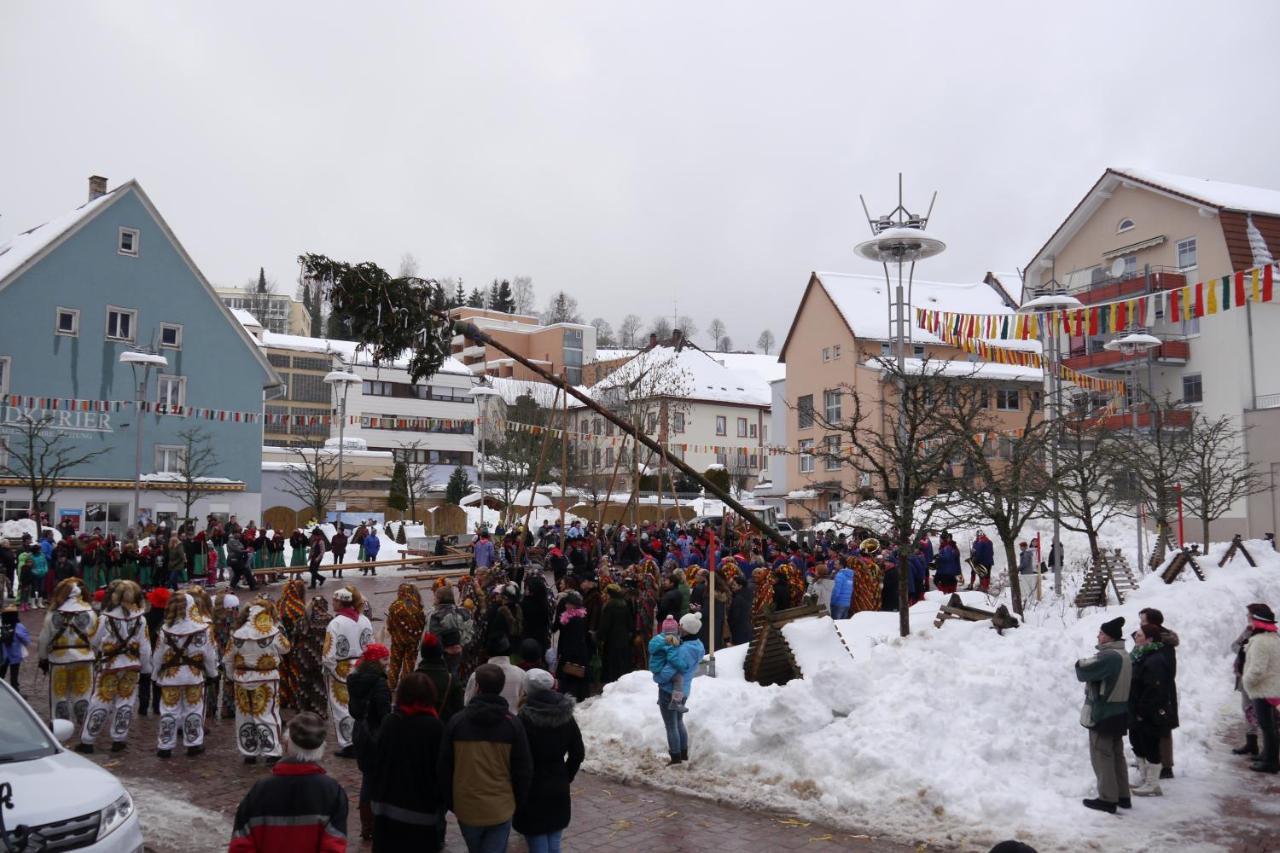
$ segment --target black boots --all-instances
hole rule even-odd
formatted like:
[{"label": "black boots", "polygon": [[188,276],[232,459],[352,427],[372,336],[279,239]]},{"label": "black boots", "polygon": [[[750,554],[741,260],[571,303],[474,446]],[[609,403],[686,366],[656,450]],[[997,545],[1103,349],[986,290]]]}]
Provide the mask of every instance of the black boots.
[{"label": "black boots", "polygon": [[77,753],[84,754],[94,754],[94,744],[81,743],[76,745],[75,750]]},{"label": "black boots", "polygon": [[1090,809],[1101,811],[1112,814],[1116,814],[1117,804],[1099,799],[1084,799],[1082,802],[1084,806]]},{"label": "black boots", "polygon": [[680,764],[684,759],[678,754],[671,754],[668,766],[672,766]]},{"label": "black boots", "polygon": [[1232,753],[1236,755],[1258,755],[1259,751],[1258,744],[1258,738],[1257,734],[1247,734],[1245,745],[1233,749]]}]

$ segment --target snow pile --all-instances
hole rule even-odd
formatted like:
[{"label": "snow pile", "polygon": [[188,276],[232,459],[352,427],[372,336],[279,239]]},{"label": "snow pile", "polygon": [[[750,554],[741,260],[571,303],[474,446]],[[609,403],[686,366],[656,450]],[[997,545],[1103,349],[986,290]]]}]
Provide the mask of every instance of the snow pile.
[{"label": "snow pile", "polygon": [[[1209,579],[1202,583],[1189,572],[1171,586],[1149,573],[1125,605],[1086,611],[1081,619],[1068,601],[1046,602],[1029,611],[1025,626],[1000,636],[985,623],[946,622],[940,630],[931,625],[942,597],[936,592],[912,610],[912,635],[898,638],[896,614],[868,613],[834,623],[826,617],[795,623],[783,629],[806,677],[781,687],[760,687],[741,679],[742,647],[717,654],[718,679],[698,678],[688,702],[692,765],[667,769],[664,737],[649,673],[632,673],[583,706],[578,716],[588,741],[587,769],[745,804],[792,810],[817,821],[970,849],[1012,836],[1045,850],[1132,849],[1142,844],[1181,850],[1213,850],[1230,832],[1217,797],[1230,795],[1250,773],[1227,753],[1220,736],[1241,716],[1232,678],[1230,643],[1244,626],[1244,605],[1257,600],[1280,604],[1280,557],[1261,542],[1250,542],[1258,569],[1238,557],[1221,570],[1215,565],[1227,546],[1216,546],[1202,563]],[[1093,652],[1100,623],[1121,614],[1130,633],[1142,607],[1158,607],[1181,639],[1178,655],[1181,728],[1174,734],[1178,779],[1165,783],[1165,797],[1139,801],[1120,817],[1087,811],[1079,801],[1095,794],[1085,731],[1078,722],[1083,690],[1073,675],[1073,662]],[[980,593],[965,593],[966,603],[993,608],[995,603]]]}]

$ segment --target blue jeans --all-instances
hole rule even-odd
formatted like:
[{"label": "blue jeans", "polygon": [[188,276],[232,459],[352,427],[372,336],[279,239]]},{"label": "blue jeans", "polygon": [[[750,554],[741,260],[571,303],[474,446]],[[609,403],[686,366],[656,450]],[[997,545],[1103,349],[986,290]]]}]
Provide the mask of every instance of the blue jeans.
[{"label": "blue jeans", "polygon": [[846,604],[842,605],[832,604],[830,608],[830,615],[833,620],[847,619],[849,615],[850,605]]},{"label": "blue jeans", "polygon": [[459,823],[459,827],[469,853],[506,853],[511,827],[511,820],[492,826],[470,826]]},{"label": "blue jeans", "polygon": [[688,733],[683,720],[684,712],[670,710],[669,706],[672,699],[672,693],[660,690],[658,702],[665,727],[668,744],[669,754],[673,756],[677,756],[688,751]]},{"label": "blue jeans", "polygon": [[560,853],[562,830],[542,835],[525,835],[526,842],[530,853]]}]

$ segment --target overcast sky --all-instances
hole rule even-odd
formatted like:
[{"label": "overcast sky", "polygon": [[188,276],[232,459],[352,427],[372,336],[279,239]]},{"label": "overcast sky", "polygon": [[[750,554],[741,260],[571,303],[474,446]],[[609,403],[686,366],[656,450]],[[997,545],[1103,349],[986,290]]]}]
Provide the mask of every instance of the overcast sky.
[{"label": "overcast sky", "polygon": [[711,317],[722,317],[737,347],[752,346],[763,327],[782,339],[811,270],[877,271],[850,251],[868,233],[858,194],[878,213],[896,204],[896,173],[905,172],[908,207],[924,208],[933,189],[940,193],[931,227],[949,245],[919,276],[958,281],[1023,266],[1108,165],[1128,165],[1279,188],[1280,81],[1271,47],[1280,19],[1280,3],[1104,3],[852,2],[504,3],[7,3],[0,8],[0,240],[84,202],[89,174],[139,179],[208,277],[218,285],[241,284],[261,267],[292,292],[303,250],[396,268],[403,252],[415,254],[423,273],[484,285],[494,277],[533,276],[540,303],[560,287],[578,297],[584,317],[671,314],[675,302],[705,330]]}]

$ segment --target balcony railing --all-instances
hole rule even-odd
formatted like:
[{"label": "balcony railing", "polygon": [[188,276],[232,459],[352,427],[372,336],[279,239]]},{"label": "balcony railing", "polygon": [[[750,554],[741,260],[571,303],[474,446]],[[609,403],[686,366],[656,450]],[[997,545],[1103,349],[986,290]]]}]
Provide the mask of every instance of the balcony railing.
[{"label": "balcony railing", "polygon": [[1136,296],[1149,292],[1155,292],[1180,288],[1186,286],[1186,276],[1173,268],[1156,268],[1152,267],[1149,274],[1150,291],[1147,290],[1148,280],[1147,273],[1140,271],[1134,274],[1117,277],[1108,277],[1095,281],[1080,289],[1072,291],[1072,295],[1085,304],[1093,304]]},{"label": "balcony railing", "polygon": [[[1165,410],[1159,414],[1161,426],[1178,429],[1185,429],[1190,427],[1194,413],[1187,409]],[[1115,430],[1132,429],[1134,421],[1132,412],[1106,416],[1099,419],[1097,423],[1102,428]],[[1144,407],[1137,412],[1139,429],[1149,429],[1152,424],[1152,412]]]},{"label": "balcony railing", "polygon": [[[1117,351],[1110,351],[1096,347],[1091,353],[1087,348],[1078,347],[1071,350],[1070,355],[1064,360],[1064,364],[1071,369],[1084,371],[1106,369],[1116,370],[1125,368],[1135,360],[1145,360],[1147,352],[1128,354]],[[1166,341],[1149,353],[1156,361],[1168,364],[1184,364],[1189,358],[1189,343],[1185,341]]]}]

